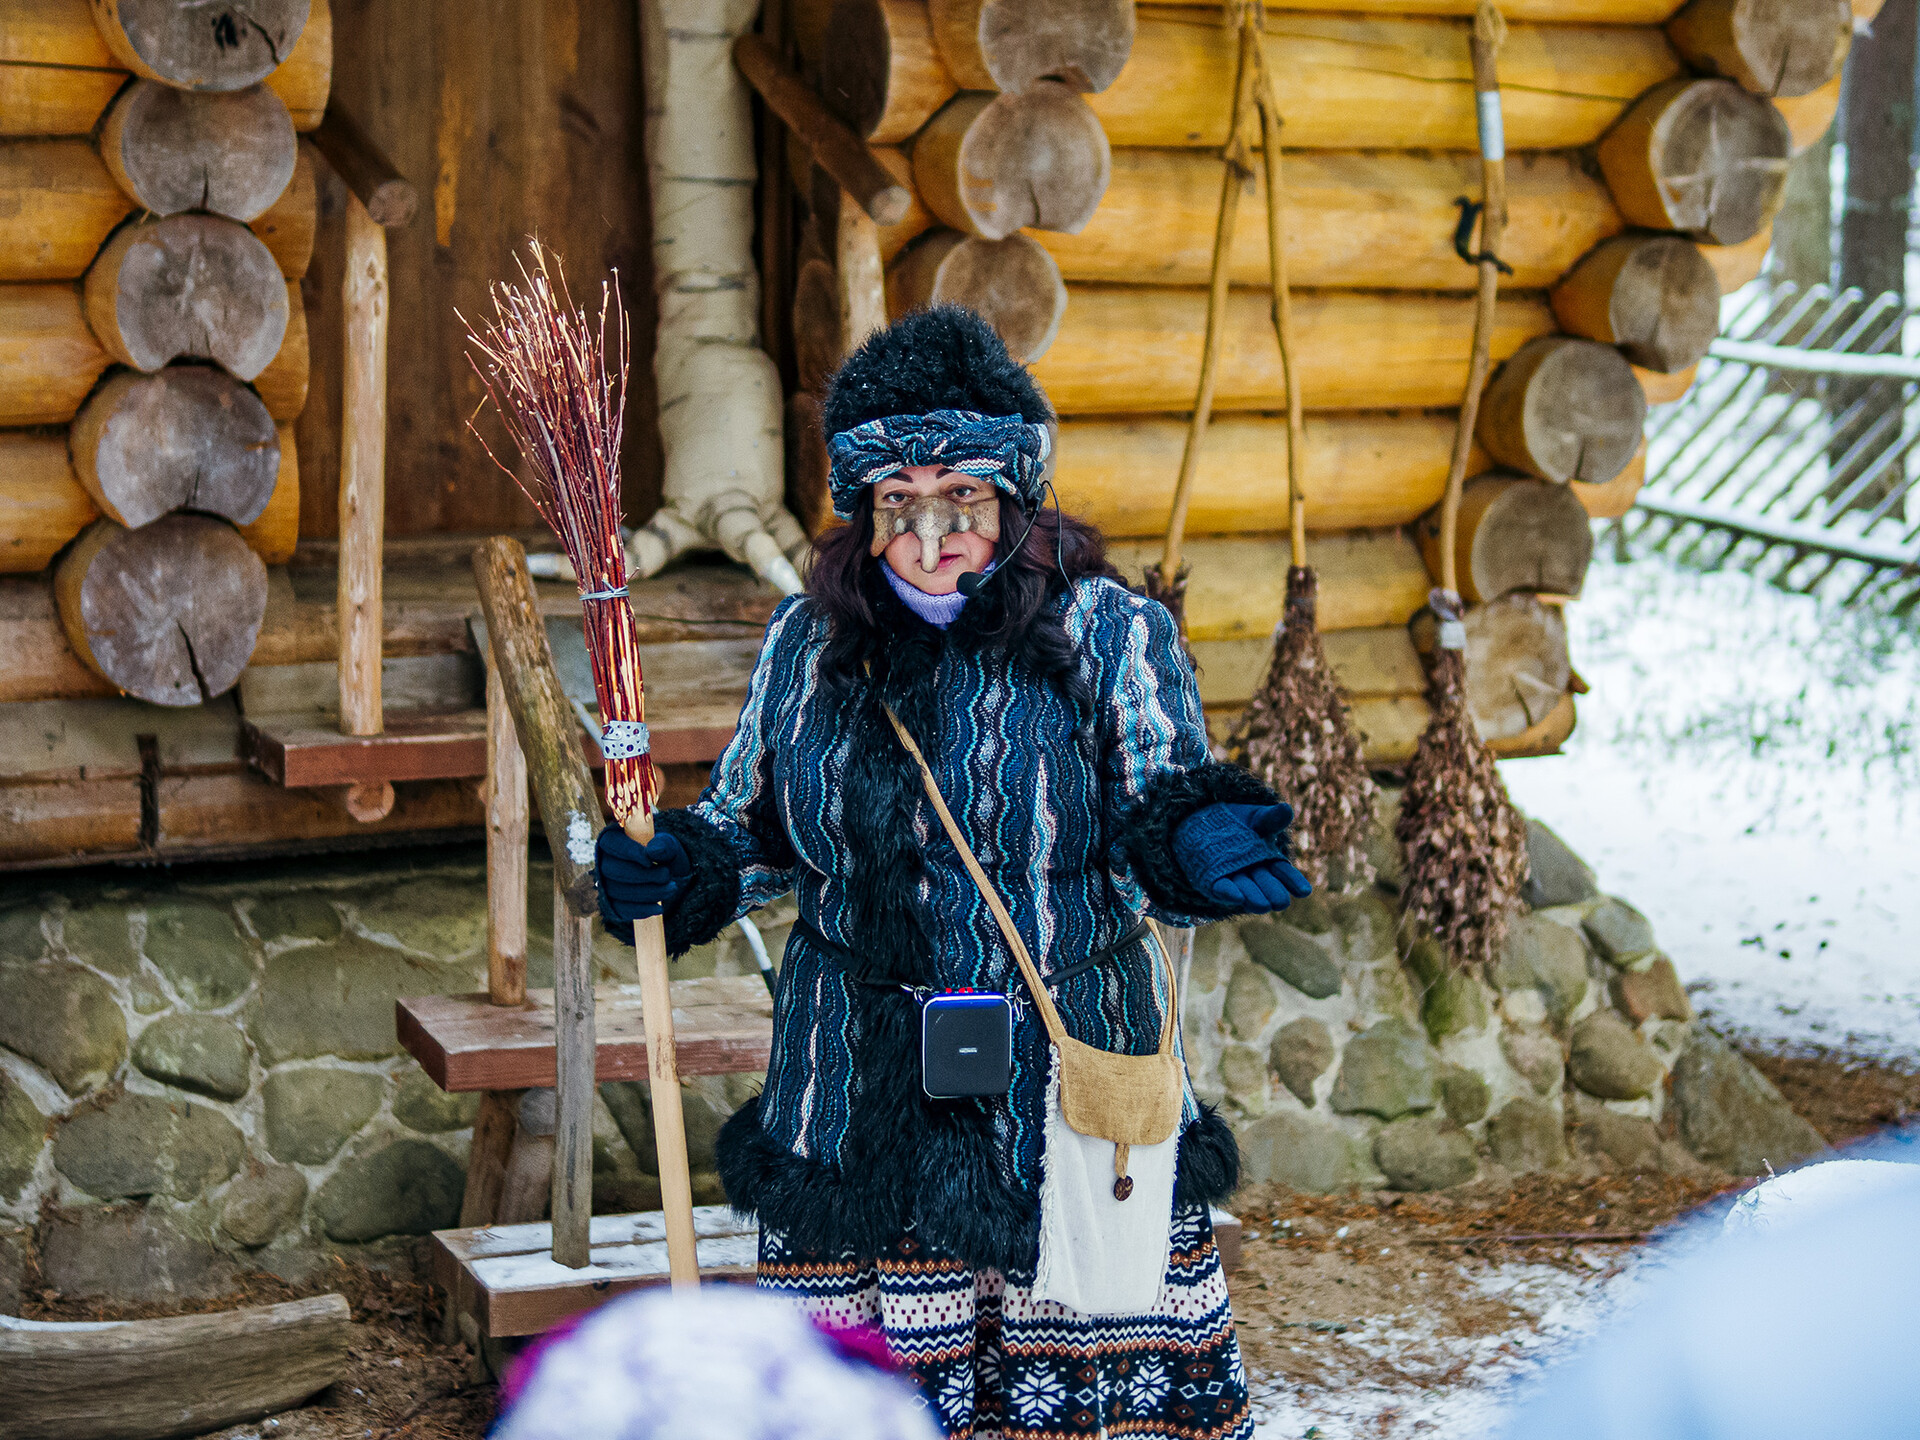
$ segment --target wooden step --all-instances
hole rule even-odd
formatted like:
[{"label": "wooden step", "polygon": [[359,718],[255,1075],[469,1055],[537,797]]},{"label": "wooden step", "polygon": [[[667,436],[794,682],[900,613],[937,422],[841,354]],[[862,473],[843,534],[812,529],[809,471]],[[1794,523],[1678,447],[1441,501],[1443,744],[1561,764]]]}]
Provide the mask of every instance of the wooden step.
[{"label": "wooden step", "polygon": [[[446,1290],[456,1313],[472,1313],[482,1335],[495,1339],[541,1333],[570,1316],[595,1307],[627,1291],[666,1283],[669,1277],[663,1214],[658,1211],[593,1217],[590,1231],[591,1263],[575,1270],[553,1262],[551,1226],[544,1222],[440,1231],[432,1234],[434,1280]],[[756,1273],[758,1224],[740,1220],[728,1206],[700,1206],[693,1213],[702,1281],[750,1282]]]},{"label": "wooden step", "polygon": [[[444,1091],[461,1092],[551,1087],[556,1084],[552,990],[531,990],[526,1008],[495,1006],[482,994],[402,998],[395,1003],[399,1041]],[[680,1075],[748,1073],[766,1070],[772,1042],[772,999],[758,976],[677,980],[672,986],[678,1067]],[[596,988],[596,1080],[646,1080],[648,1061],[638,985]]]}]

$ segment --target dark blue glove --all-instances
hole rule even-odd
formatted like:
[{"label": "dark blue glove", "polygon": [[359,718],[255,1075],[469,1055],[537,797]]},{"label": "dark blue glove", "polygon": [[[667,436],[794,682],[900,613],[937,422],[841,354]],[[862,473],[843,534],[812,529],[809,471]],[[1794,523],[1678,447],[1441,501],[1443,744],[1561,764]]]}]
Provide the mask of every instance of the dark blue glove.
[{"label": "dark blue glove", "polygon": [[1311,894],[1310,882],[1284,857],[1284,833],[1294,817],[1290,806],[1219,803],[1194,812],[1175,829],[1174,855],[1190,883],[1219,904],[1234,907],[1240,913],[1263,913],[1286,908],[1292,899]]},{"label": "dark blue glove", "polygon": [[624,944],[634,944],[634,921],[663,914],[690,882],[691,866],[683,846],[672,834],[660,832],[644,847],[634,842],[618,825],[609,825],[600,834],[596,848],[596,873],[600,911],[608,933]]}]

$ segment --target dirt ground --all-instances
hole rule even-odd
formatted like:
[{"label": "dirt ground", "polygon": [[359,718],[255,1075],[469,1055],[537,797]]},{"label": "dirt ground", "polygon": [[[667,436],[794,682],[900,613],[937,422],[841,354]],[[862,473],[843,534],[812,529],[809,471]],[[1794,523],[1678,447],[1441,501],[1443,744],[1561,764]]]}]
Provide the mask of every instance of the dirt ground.
[{"label": "dirt ground", "polygon": [[[1234,1201],[1244,1232],[1242,1265],[1228,1278],[1245,1358],[1257,1395],[1309,1397],[1366,1385],[1397,1392],[1455,1385],[1481,1360],[1524,1346],[1557,1294],[1525,1279],[1560,1270],[1584,1285],[1607,1278],[1654,1232],[1708,1203],[1725,1203],[1746,1183],[1651,1175],[1529,1175],[1508,1186],[1481,1183],[1438,1194],[1307,1195],[1275,1186],[1248,1187]],[[495,1415],[496,1387],[476,1379],[469,1350],[442,1342],[440,1299],[432,1286],[343,1264],[299,1288],[262,1276],[242,1295],[171,1309],[74,1303],[50,1291],[29,1291],[21,1310],[27,1318],[49,1320],[129,1318],[279,1301],[334,1290],[353,1306],[354,1337],[347,1374],[309,1407],[219,1434],[227,1440],[480,1440]],[[1788,1057],[1748,1052],[1792,1103],[1837,1145],[1920,1113],[1920,1074],[1830,1053]],[[1390,1408],[1375,1416],[1381,1434],[1394,1432]]]}]

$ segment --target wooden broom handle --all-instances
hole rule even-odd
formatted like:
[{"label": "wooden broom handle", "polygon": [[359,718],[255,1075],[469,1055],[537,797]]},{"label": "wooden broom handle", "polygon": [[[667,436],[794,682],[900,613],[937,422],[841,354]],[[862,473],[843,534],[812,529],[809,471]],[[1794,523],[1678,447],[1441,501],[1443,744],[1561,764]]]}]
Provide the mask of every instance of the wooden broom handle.
[{"label": "wooden broom handle", "polygon": [[1475,320],[1469,371],[1455,435],[1441,517],[1441,587],[1452,596],[1459,595],[1455,549],[1462,492],[1481,396],[1490,366],[1491,337],[1495,319],[1499,272],[1496,257],[1503,239],[1506,214],[1503,129],[1496,57],[1506,35],[1505,22],[1490,0],[1481,0],[1472,24],[1471,51],[1481,157],[1482,205]]},{"label": "wooden broom handle", "polygon": [[[693,1224],[690,1167],[677,1065],[677,1051],[663,916],[655,916],[635,922],[634,939],[648,1060],[648,1083],[672,1288],[692,1288],[699,1284],[697,1243]],[[651,807],[643,804],[621,819],[623,831],[642,846],[654,839],[655,825]]]},{"label": "wooden broom handle", "polygon": [[1253,106],[1254,59],[1259,45],[1251,6],[1241,24],[1239,60],[1233,118],[1223,154],[1224,172],[1211,265],[1208,308],[1200,376],[1181,461],[1159,573],[1163,583],[1171,585],[1179,574],[1185,525],[1204,435],[1209,421],[1225,332],[1232,242],[1242,188],[1251,171],[1247,153],[1247,121]]},{"label": "wooden broom handle", "polygon": [[1291,563],[1295,569],[1306,567],[1305,501],[1303,475],[1305,456],[1302,389],[1297,366],[1285,251],[1281,142],[1281,117],[1264,51],[1257,43],[1250,48],[1256,69],[1255,96],[1260,116],[1267,201],[1271,312],[1283,369],[1287,409],[1287,446]]}]

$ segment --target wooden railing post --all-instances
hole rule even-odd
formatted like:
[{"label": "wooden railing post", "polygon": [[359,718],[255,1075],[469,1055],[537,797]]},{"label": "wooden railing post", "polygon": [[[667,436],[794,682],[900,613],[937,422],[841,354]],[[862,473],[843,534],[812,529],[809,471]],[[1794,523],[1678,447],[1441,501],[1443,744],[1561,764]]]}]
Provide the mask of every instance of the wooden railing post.
[{"label": "wooden railing post", "polygon": [[347,266],[343,289],[346,331],[343,361],[338,587],[340,719],[344,734],[377,735],[383,727],[381,684],[387,321],[389,304],[386,236],[359,198],[349,193],[346,212]]},{"label": "wooden railing post", "polygon": [[[417,206],[417,193],[346,113],[331,106],[312,139],[348,188],[345,219],[344,326],[339,494],[338,594],[340,727],[348,735],[378,735],[384,729],[381,685],[383,553],[387,403],[387,337],[390,315],[386,229],[406,225]],[[348,809],[363,820],[385,816],[394,802],[390,783],[350,787]]]},{"label": "wooden railing post", "polygon": [[591,1202],[591,1109],[593,1097],[595,1049],[591,919],[597,910],[593,847],[603,819],[600,804],[579,740],[578,724],[561,688],[523,547],[510,537],[494,537],[474,551],[474,570],[505,710],[510,713],[553,858],[555,893],[555,1032],[558,1109],[552,1203],[553,1254],[557,1263],[580,1269],[589,1262]]}]

